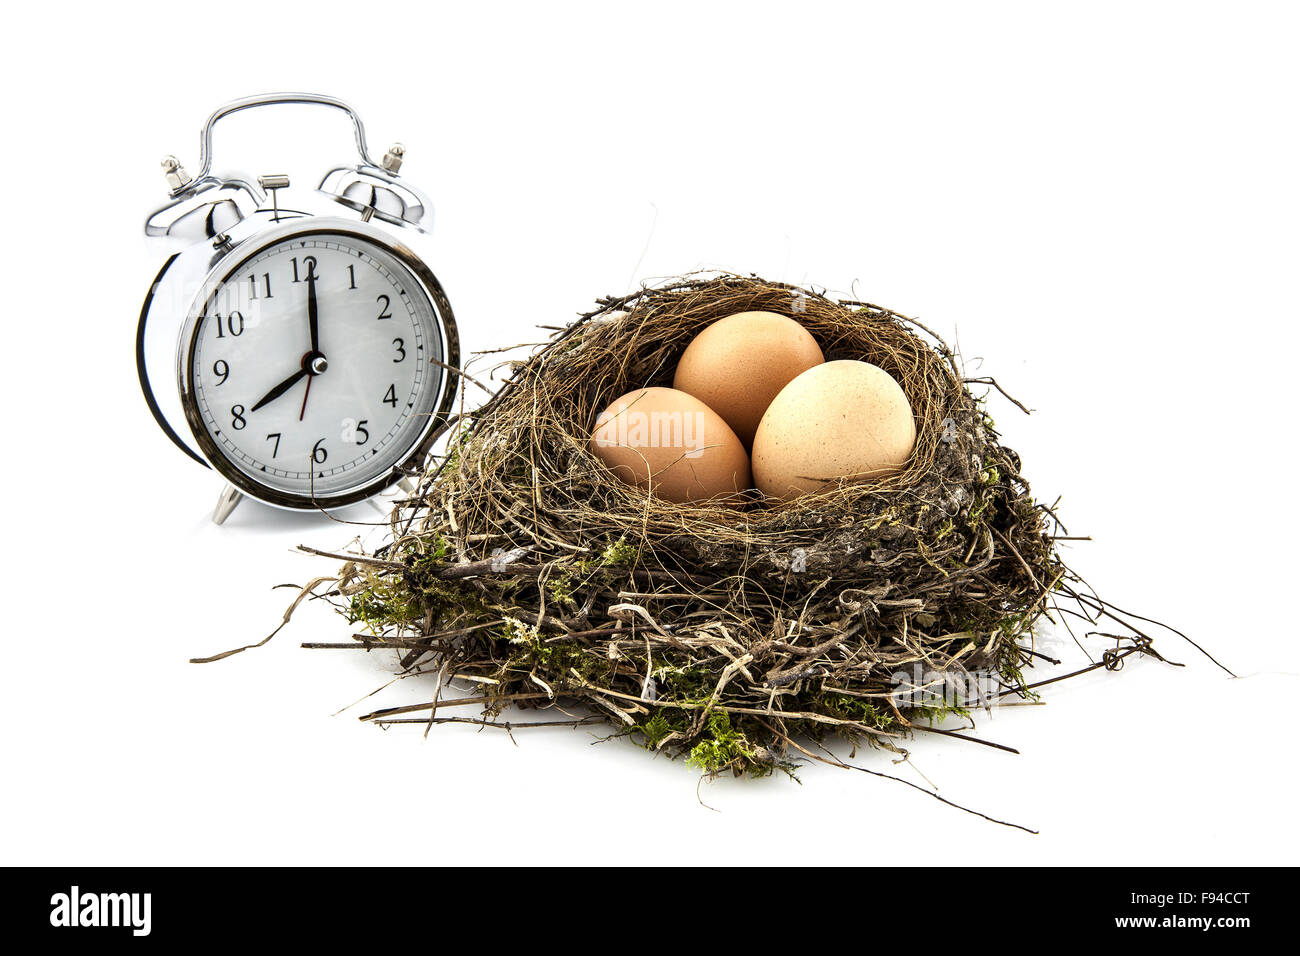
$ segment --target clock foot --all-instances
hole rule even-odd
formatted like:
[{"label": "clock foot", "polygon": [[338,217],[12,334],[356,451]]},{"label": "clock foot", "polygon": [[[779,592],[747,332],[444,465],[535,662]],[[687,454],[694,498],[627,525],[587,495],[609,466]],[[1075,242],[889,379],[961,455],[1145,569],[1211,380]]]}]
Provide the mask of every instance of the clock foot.
[{"label": "clock foot", "polygon": [[222,525],[243,498],[243,494],[231,485],[226,485],[219,496],[212,515],[213,524]]}]

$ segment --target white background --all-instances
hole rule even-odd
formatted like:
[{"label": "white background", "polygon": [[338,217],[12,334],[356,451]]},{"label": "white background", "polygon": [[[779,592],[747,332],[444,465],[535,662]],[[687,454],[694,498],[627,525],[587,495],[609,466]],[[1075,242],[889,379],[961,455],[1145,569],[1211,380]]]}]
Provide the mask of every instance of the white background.
[{"label": "white background", "polygon": [[[5,606],[0,681],[0,861],[53,864],[663,862],[966,863],[1252,863],[1296,861],[1296,699],[1294,403],[1300,196],[1295,13],[1284,4],[990,4],[530,6],[226,2],[219,7],[18,5],[6,11],[3,287]],[[865,752],[862,764],[937,785],[946,796],[1042,831],[1037,837],[991,825],[891,782],[817,766],[787,780],[697,782],[693,771],[619,742],[593,746],[584,730],[519,734],[375,729],[338,710],[386,681],[391,663],[377,655],[299,650],[301,640],[346,640],[348,625],[322,607],[308,608],[266,648],[199,667],[185,660],[262,637],[276,622],[291,592],[270,588],[331,570],[292,546],[344,547],[349,528],[245,504],[221,530],[206,520],[219,483],[167,444],[139,398],[131,359],[135,314],[159,261],[144,248],[140,224],[165,198],[157,159],[173,151],[193,168],[201,120],[226,99],[279,88],[331,92],[359,107],[377,149],[398,138],[410,149],[403,173],[432,195],[439,215],[430,261],[447,286],[469,349],[513,345],[644,279],[714,266],[829,287],[910,313],[957,342],[974,374],[992,374],[1036,411],[1027,419],[996,399],[992,410],[1043,500],[1060,496],[1070,530],[1094,536],[1068,557],[1113,602],[1177,623],[1244,677],[1234,682],[1173,638],[1162,645],[1186,670],[1145,662],[1050,689],[1045,707],[1005,708],[979,731],[1023,750],[1018,757],[958,743],[916,740],[911,767]],[[330,113],[291,110],[281,120],[218,132],[218,163],[253,174],[294,169],[302,183],[350,156],[347,125]],[[405,682],[364,705],[427,699],[430,688]]]}]

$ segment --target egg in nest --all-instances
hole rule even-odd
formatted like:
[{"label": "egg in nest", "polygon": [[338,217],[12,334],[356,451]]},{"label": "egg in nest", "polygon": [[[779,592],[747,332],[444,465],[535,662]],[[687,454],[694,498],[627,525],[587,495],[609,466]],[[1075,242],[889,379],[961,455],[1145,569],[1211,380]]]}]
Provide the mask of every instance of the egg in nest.
[{"label": "egg in nest", "polygon": [[606,464],[621,481],[647,489],[656,496],[678,503],[731,499],[752,486],[750,460],[738,437],[720,416],[699,399],[676,389],[652,387],[629,392],[615,400],[598,416],[589,449]]},{"label": "egg in nest", "polygon": [[788,500],[818,490],[839,479],[880,478],[900,471],[906,464],[915,446],[916,428],[911,406],[899,383],[880,367],[862,361],[838,360],[812,367],[789,382],[769,405],[757,429],[752,447],[752,468],[756,486],[767,496]]},{"label": "egg in nest", "polygon": [[770,403],[785,386],[800,374],[824,361],[823,353],[813,336],[799,323],[788,317],[765,311],[748,311],[731,315],[713,322],[695,336],[679,360],[674,379],[674,388],[694,396],[716,412],[733,430],[747,449],[751,446],[758,426]]}]

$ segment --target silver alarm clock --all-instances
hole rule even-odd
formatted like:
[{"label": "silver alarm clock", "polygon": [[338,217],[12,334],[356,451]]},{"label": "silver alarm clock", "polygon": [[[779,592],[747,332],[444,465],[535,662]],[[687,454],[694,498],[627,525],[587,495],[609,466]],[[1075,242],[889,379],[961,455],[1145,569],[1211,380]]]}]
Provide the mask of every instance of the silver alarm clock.
[{"label": "silver alarm clock", "polygon": [[[257,96],[235,101],[215,111],[202,128],[198,174],[191,177],[172,156],[162,161],[171,199],[145,222],[147,240],[167,257],[144,302],[137,331],[136,360],[143,394],[158,424],[177,446],[227,480],[212,519],[221,524],[244,495],[288,509],[331,509],[370,498],[418,471],[446,423],[455,392],[459,354],[456,322],[442,285],[411,244],[431,226],[432,213],[426,197],[399,177],[404,149],[396,144],[377,163],[369,157],[362,120],[350,106],[332,97],[295,93]],[[312,191],[296,191],[288,176],[268,173],[254,182],[216,176],[212,170],[212,130],[221,119],[240,110],[282,104],[316,104],[344,111],[352,120],[360,163],[332,168]],[[175,389],[154,388],[167,379]]]}]

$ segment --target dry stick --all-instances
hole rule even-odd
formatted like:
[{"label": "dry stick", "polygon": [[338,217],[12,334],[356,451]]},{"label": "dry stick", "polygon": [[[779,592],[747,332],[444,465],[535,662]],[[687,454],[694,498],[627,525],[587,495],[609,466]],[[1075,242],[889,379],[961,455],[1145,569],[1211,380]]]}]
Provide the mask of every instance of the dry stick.
[{"label": "dry stick", "polygon": [[331,552],[317,549],[306,545],[301,544],[297,546],[297,550],[311,555],[328,558],[351,563],[378,567],[393,570],[402,570],[405,566],[401,563],[359,554]]},{"label": "dry stick", "polygon": [[985,376],[976,378],[963,378],[964,384],[979,384],[992,386],[994,388],[1019,409],[1027,415],[1031,414],[1031,410],[1012,396],[991,376]]},{"label": "dry stick", "polygon": [[437,724],[458,723],[471,724],[486,728],[493,728],[509,731],[522,728],[553,727],[564,727],[575,728],[586,725],[607,722],[600,714],[567,721],[546,721],[502,722],[476,718],[462,717],[404,718],[376,721],[376,726],[386,726],[402,724]]},{"label": "dry stick", "polygon": [[620,627],[612,626],[565,632],[545,639],[546,644],[560,641],[591,638],[589,637],[612,636],[618,634],[632,635],[634,631]]},{"label": "dry stick", "polygon": [[433,727],[441,698],[446,672],[449,665],[449,658],[443,657],[435,683],[435,695],[430,708],[430,712],[424,734],[426,740]]},{"label": "dry stick", "polygon": [[225,651],[219,654],[204,658],[191,658],[189,662],[198,664],[214,662],[266,644],[288,624],[292,615],[297,608],[320,584],[339,580],[335,577],[317,577],[304,586],[290,606],[284,613],[281,623],[269,634],[259,642]]},{"label": "dry stick", "polygon": [[998,819],[945,798],[936,791],[929,790],[917,784],[897,776],[848,763],[833,755],[828,758],[812,752],[803,747],[784,733],[776,730],[760,720],[771,731],[797,750],[814,760],[844,769],[854,770],[903,784],[935,799],[944,804],[996,824],[1021,830],[1033,835],[1038,835],[1038,831],[1029,828],[1022,825]]},{"label": "dry stick", "polygon": [[537,575],[546,570],[546,565],[514,563],[507,554],[494,558],[490,558],[464,564],[450,565],[435,572],[434,576],[442,580],[453,580],[494,574]]},{"label": "dry stick", "polygon": [[977,744],[1017,755],[1021,753],[1018,749],[991,741],[965,735],[956,731],[912,723],[908,725],[914,730],[943,735],[968,742]]},{"label": "dry stick", "polygon": [[1039,590],[1044,593],[1050,593],[1050,588],[1045,589],[1038,580],[1031,567],[1008,537],[1006,536],[996,528],[990,527],[990,530],[1006,545],[1028,575],[1030,579]]},{"label": "dry stick", "polygon": [[299,646],[304,649],[345,649],[358,650],[392,649],[399,650],[404,649],[431,650],[430,638],[422,638],[405,639],[397,638],[386,638],[366,641],[338,642],[303,642]]},{"label": "dry stick", "polygon": [[[1134,654],[1148,654],[1152,653],[1149,649],[1138,646],[1132,646],[1114,654],[1108,659],[1104,659],[1072,672],[1029,684],[1019,688],[1011,688],[1000,692],[997,696],[1020,695],[1027,691],[1075,677],[1103,668],[1115,670],[1115,662],[1121,661]],[[1183,666],[1178,663],[1172,666]]]},{"label": "dry stick", "polygon": [[[548,698],[545,693],[518,693],[495,697],[486,695],[448,700],[436,701],[436,709],[487,703],[507,702]],[[359,721],[372,721],[396,715],[434,709],[435,705],[434,700],[421,703],[384,708],[358,717]]]},{"label": "dry stick", "polygon": [[1060,665],[1062,662],[1058,659],[1033,649],[1025,647],[1021,649],[1028,654],[1046,661],[1054,665]]},{"label": "dry stick", "polygon": [[1109,617],[1144,637],[1147,637],[1130,623],[1112,613],[1134,618],[1157,626],[1171,632],[1184,640],[1223,671],[1234,678],[1238,676],[1197,643],[1180,630],[1162,622],[1125,610],[1110,602],[1104,601],[1094,593],[1090,596],[1078,594],[1071,589],[1067,593],[1082,604],[1093,606],[1096,611]]},{"label": "dry stick", "polygon": [[378,649],[386,648],[432,650],[438,643],[489,628],[497,626],[498,621],[435,632],[414,638],[390,637],[378,635],[354,634],[352,642],[304,642],[299,646],[305,649]]}]

